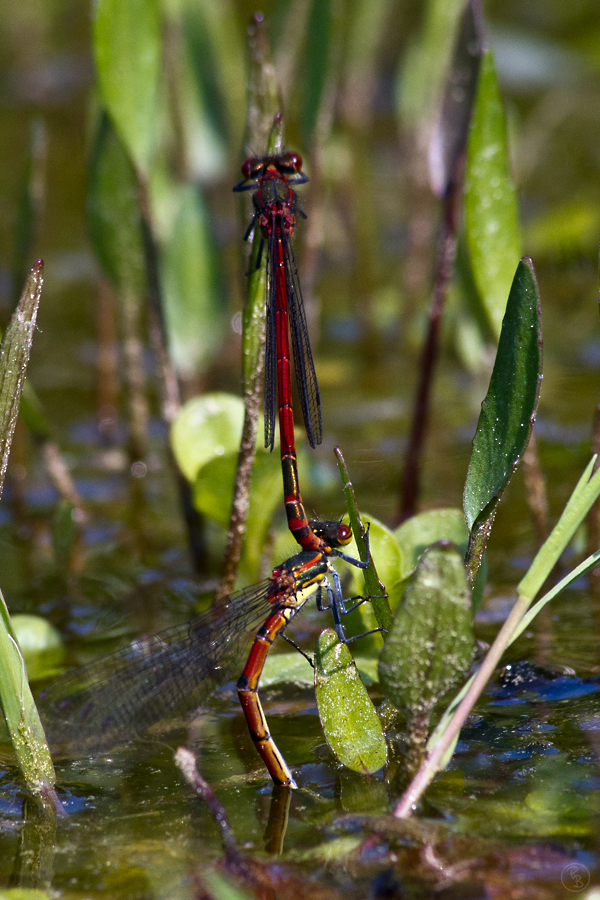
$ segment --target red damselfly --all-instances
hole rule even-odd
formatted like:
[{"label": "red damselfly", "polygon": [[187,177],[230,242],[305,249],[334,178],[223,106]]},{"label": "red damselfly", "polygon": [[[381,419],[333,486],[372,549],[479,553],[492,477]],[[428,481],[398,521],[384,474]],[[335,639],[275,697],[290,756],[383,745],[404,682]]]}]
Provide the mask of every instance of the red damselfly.
[{"label": "red damselfly", "polygon": [[301,170],[301,158],[298,154],[288,153],[281,156],[248,159],[241,168],[246,180],[238,185],[233,190],[255,190],[253,197],[255,212],[245,238],[257,224],[267,245],[267,318],[265,360],[265,444],[272,449],[274,438],[275,402],[278,408],[285,507],[290,531],[304,550],[317,551],[350,543],[352,531],[345,524],[329,522],[326,529],[314,530],[306,515],[300,493],[294,432],[288,314],[291,324],[297,382],[308,436],[312,446],[321,441],[321,421],[320,398],[308,336],[297,269],[291,245],[296,213],[300,211],[296,195],[289,185],[306,182],[307,178]]},{"label": "red damselfly", "polygon": [[[320,394],[311,349],[297,266],[291,242],[297,215],[306,217],[298,204],[297,196],[291,185],[303,184],[309,179],[302,171],[302,160],[298,154],[289,152],[281,155],[247,159],[242,166],[243,181],[234,187],[233,191],[253,191],[254,214],[243,239],[247,239],[256,226],[261,230],[262,241],[257,260],[259,266],[265,243],[267,250],[266,342],[265,351],[265,447],[273,449],[277,391],[276,385],[286,379],[284,368],[289,367],[288,320],[291,330],[296,379],[306,431],[310,445],[314,448],[322,439],[322,426]],[[282,350],[281,342],[284,334],[288,352]],[[289,407],[291,413],[291,395]]]},{"label": "red damselfly", "polygon": [[[115,653],[63,676],[38,696],[38,707],[51,749],[61,754],[82,756],[105,752],[139,737],[159,722],[197,709],[213,691],[229,681],[250,649],[248,659],[237,687],[251,735],[275,783],[295,786],[292,776],[269,733],[258,695],[258,684],[268,649],[275,638],[311,597],[315,596],[320,609],[331,608],[338,636],[345,641],[341,617],[356,605],[347,607],[342,594],[339,577],[331,565],[331,556],[337,556],[362,568],[363,564],[333,547],[328,554],[321,552],[302,552],[276,567],[267,580],[233,594],[216,608],[205,611],[187,623],[138,641]],[[361,604],[364,598],[351,598]]]}]

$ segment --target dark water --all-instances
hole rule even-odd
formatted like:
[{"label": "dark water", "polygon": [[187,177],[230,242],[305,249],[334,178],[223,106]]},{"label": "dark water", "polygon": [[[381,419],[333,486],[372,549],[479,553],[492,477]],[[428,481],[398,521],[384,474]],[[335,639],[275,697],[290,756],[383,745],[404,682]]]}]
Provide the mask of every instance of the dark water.
[{"label": "dark water", "polygon": [[[30,0],[8,9],[0,45],[4,59],[0,76],[0,265],[2,313],[8,316],[14,227],[31,117],[39,113],[45,122],[47,197],[32,255],[46,259],[45,284],[29,373],[91,516],[65,570],[52,551],[52,522],[58,499],[34,444],[23,430],[17,432],[0,513],[0,582],[11,611],[46,615],[64,634],[70,662],[85,662],[131,638],[185,620],[205,599],[218,570],[222,537],[212,535],[205,582],[199,585],[191,567],[162,425],[158,418],[152,358],[147,356],[152,415],[146,475],[135,479],[125,449],[127,414],[122,384],[112,443],[103,442],[98,424],[97,269],[86,234],[84,209],[88,102],[92,74],[88,42],[88,10],[78,4],[36,4]],[[450,767],[434,780],[413,830],[402,831],[388,816],[401,790],[402,733],[390,735],[392,758],[386,774],[367,778],[338,769],[323,740],[311,690],[290,686],[264,692],[272,731],[301,789],[292,796],[279,891],[292,896],[289,878],[307,878],[332,896],[585,897],[585,873],[597,884],[600,727],[600,590],[585,578],[547,608],[510,652],[511,669],[493,682],[465,728]],[[541,245],[532,228],[538,216],[561,203],[578,200],[589,212],[600,199],[597,48],[600,32],[594,4],[489,3],[519,180],[526,250],[534,256],[540,284],[545,340],[545,373],[536,432],[553,517],[557,517],[590,455],[591,422],[599,397],[600,332],[598,327],[596,249],[600,226],[580,229],[576,242]],[[394,521],[418,350],[418,318],[402,277],[411,207],[404,194],[406,165],[396,140],[391,85],[399,51],[391,31],[382,52],[378,113],[368,148],[368,201],[351,180],[325,176],[326,210],[337,226],[324,236],[314,293],[322,302],[317,364],[323,395],[325,443],[313,456],[309,502],[322,514],[341,515],[342,506],[331,449],[339,441],[345,451],[361,507],[384,521]],[[0,885],[50,886],[61,897],[188,898],[198,889],[193,876],[221,855],[220,840],[206,808],[183,786],[171,752],[189,733],[175,724],[148,747],[123,749],[109,758],[58,763],[57,773],[66,814],[48,834],[24,807],[14,768],[6,762],[0,774]],[[252,746],[233,691],[227,690],[208,704],[197,726],[199,767],[222,801],[240,845],[250,858],[261,852],[271,809],[271,786]],[[488,375],[467,374],[449,338],[440,368],[423,486],[423,506],[459,506],[472,434]],[[491,640],[537,547],[517,472],[498,513],[489,554],[490,585],[478,627],[479,638]],[[220,255],[230,262],[224,298],[233,314],[242,289],[236,285],[240,231],[231,185],[237,149],[219,187]],[[206,376],[211,387],[237,390],[239,347],[232,331],[221,363]],[[297,638],[311,648],[323,620],[308,610],[297,623]],[[363,259],[365,234],[351,220],[372,217],[377,255]],[[415,27],[418,11],[407,4],[399,14],[405,33],[393,32],[402,48]],[[338,138],[348,149],[348,132],[339,124]]]}]

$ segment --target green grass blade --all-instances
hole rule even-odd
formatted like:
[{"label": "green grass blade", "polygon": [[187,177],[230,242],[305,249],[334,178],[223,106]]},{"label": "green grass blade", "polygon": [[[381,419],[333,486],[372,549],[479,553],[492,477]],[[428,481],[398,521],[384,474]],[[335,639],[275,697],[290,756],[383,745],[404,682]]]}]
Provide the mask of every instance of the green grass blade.
[{"label": "green grass blade", "polygon": [[[14,749],[25,781],[34,794],[45,796],[54,784],[54,770],[44,734],[29,687],[24,663],[16,642],[5,603],[0,593],[0,700]],[[43,281],[43,263],[39,260],[31,270],[18,306],[7,327],[0,349],[0,493],[3,484],[20,403],[24,379],[30,354]]]}]

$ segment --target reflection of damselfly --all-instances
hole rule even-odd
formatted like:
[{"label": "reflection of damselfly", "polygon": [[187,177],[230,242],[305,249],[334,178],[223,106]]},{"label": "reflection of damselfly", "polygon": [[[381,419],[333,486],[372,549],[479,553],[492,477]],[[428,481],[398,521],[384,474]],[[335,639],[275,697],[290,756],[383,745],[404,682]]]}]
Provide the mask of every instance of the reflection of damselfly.
[{"label": "reflection of damselfly", "polygon": [[[142,734],[153,725],[173,715],[189,712],[202,704],[209,694],[232,677],[251,645],[250,654],[237,688],[252,737],[275,783],[295,786],[291,773],[269,734],[258,694],[258,684],[268,650],[274,639],[311,597],[315,596],[319,610],[331,607],[337,634],[344,640],[341,617],[350,610],[343,598],[339,578],[331,563],[331,556],[337,556],[361,568],[366,565],[333,548],[328,555],[322,552],[301,552],[274,569],[269,579],[233,594],[225,601],[197,616],[188,623],[139,641],[107,657],[63,676],[38,697],[38,706],[51,749],[80,756],[109,750]],[[339,523],[319,523],[322,531],[337,529]]]},{"label": "reflection of damselfly", "polygon": [[291,186],[307,182],[307,176],[301,171],[302,161],[298,154],[288,152],[282,155],[247,159],[242,166],[243,181],[234,187],[235,191],[253,190],[254,214],[245,235],[246,240],[256,226],[261,230],[262,242],[257,261],[258,267],[266,242],[267,254],[266,342],[265,353],[265,446],[272,449],[274,440],[277,380],[281,381],[281,367],[289,363],[289,348],[285,356],[281,352],[281,341],[284,334],[287,345],[288,319],[290,324],[297,385],[308,439],[311,447],[322,442],[322,429],[320,395],[309,340],[307,325],[297,267],[291,242],[298,214],[306,217],[298,205],[297,196]]}]

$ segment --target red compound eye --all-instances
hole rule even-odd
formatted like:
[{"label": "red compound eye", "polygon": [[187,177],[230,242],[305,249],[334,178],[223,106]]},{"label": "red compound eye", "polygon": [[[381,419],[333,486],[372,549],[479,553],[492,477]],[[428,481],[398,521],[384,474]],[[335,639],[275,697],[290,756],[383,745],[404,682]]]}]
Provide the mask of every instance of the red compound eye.
[{"label": "red compound eye", "polygon": [[243,175],[246,180],[257,177],[260,173],[263,167],[263,160],[256,158],[249,158],[244,161],[241,170]]},{"label": "red compound eye", "polygon": [[300,172],[302,165],[302,159],[300,155],[289,151],[280,157],[277,163],[278,170],[283,174],[291,174]]},{"label": "red compound eye", "polygon": [[350,526],[340,522],[340,524],[337,537],[339,542],[343,545],[347,544],[351,541],[352,537],[352,530]]}]

